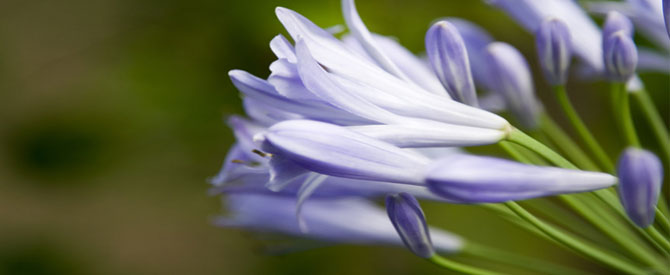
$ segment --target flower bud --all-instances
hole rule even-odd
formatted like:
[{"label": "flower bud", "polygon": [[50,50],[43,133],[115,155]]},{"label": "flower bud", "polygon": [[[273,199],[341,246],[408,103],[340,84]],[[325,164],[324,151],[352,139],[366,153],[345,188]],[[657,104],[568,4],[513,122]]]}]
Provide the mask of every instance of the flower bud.
[{"label": "flower bud", "polygon": [[477,106],[477,98],[469,63],[468,54],[463,39],[457,29],[450,23],[446,21],[441,21],[436,23],[427,31],[425,41],[427,54],[431,65],[434,71],[452,98],[458,101],[471,106]]},{"label": "flower bud", "polygon": [[571,45],[571,38],[569,30],[565,23],[559,19],[555,18],[551,18],[544,21],[536,33],[536,45],[540,64],[546,79],[552,85],[561,85],[565,84],[567,77],[567,73],[570,62],[572,52]]},{"label": "flower bud", "polygon": [[670,0],[663,0],[663,12],[666,29],[669,39],[670,37]]},{"label": "flower bud", "polygon": [[537,126],[540,111],[540,107],[534,95],[534,87],[532,81],[531,74],[527,62],[518,50],[508,44],[500,42],[494,42],[489,45],[486,50],[486,58],[488,65],[488,73],[489,83],[493,92],[499,93],[504,99],[509,109],[515,116],[524,127],[532,128]]},{"label": "flower bud", "polygon": [[631,21],[627,17],[620,13],[616,11],[610,11],[607,15],[605,22],[603,26],[602,34],[603,40],[603,45],[610,36],[618,31],[623,31],[627,36],[632,37],[634,32],[634,27]]},{"label": "flower bud", "polygon": [[623,29],[614,33],[607,38],[604,43],[604,61],[606,68],[606,72],[612,80],[620,82],[626,82],[635,74],[638,58],[637,49],[635,44]]},{"label": "flower bud", "polygon": [[625,150],[619,160],[617,172],[619,179],[619,188],[620,198],[628,216],[635,224],[641,227],[646,227],[652,224],[654,220],[655,210],[662,184],[663,170],[661,161],[652,153],[645,150],[634,148],[630,148]]},{"label": "flower bud", "polygon": [[423,212],[417,200],[407,193],[399,193],[401,194],[387,196],[386,201],[386,206],[389,217],[398,234],[407,248],[419,257],[426,258],[432,257],[435,253]]}]

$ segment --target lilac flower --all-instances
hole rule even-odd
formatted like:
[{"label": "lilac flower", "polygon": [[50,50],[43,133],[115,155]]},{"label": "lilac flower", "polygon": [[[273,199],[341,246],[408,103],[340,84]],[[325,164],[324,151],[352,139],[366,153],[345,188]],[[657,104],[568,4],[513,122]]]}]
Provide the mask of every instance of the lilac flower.
[{"label": "lilac flower", "polygon": [[[225,201],[231,216],[219,218],[215,223],[220,226],[238,228],[261,232],[278,233],[298,237],[315,239],[327,242],[357,244],[402,245],[402,242],[388,218],[383,211],[370,202],[360,199],[313,199],[307,202],[303,213],[304,221],[309,227],[309,231],[303,233],[295,218],[296,203],[294,198],[270,195],[237,193],[228,195]],[[442,252],[455,252],[462,249],[463,243],[460,238],[447,232],[430,228],[435,250]]]},{"label": "lilac flower", "polygon": [[653,223],[655,214],[655,208],[658,201],[663,179],[663,167],[661,161],[652,153],[645,150],[634,148],[627,148],[619,159],[617,172],[620,180],[619,185],[619,190],[621,201],[630,219],[637,225],[641,227],[648,227]]},{"label": "lilac flower", "polygon": [[426,172],[426,182],[432,191],[445,198],[463,203],[491,203],[518,200],[560,194],[590,191],[605,188],[615,184],[617,179],[609,174],[556,168],[527,165],[507,160],[485,157],[466,155],[455,155],[433,162]]},{"label": "lilac flower", "polygon": [[510,45],[502,42],[496,42],[488,45],[486,55],[489,66],[488,73],[493,91],[502,95],[509,109],[522,124],[529,128],[536,127],[538,123],[540,108],[534,95],[534,88],[527,62],[520,52]]},{"label": "lilac flower", "polygon": [[458,101],[473,106],[478,106],[476,93],[472,76],[470,70],[470,65],[467,52],[464,41],[455,26],[446,21],[441,21],[436,23],[428,30],[425,41],[427,54],[433,69],[436,73],[442,83],[453,98]]},{"label": "lilac flower", "polygon": [[609,36],[605,42],[604,49],[604,61],[606,65],[608,76],[616,81],[622,82],[626,82],[634,75],[637,64],[637,50],[635,45],[631,38],[622,29]]},{"label": "lilac flower", "polygon": [[570,64],[571,54],[571,38],[570,33],[566,25],[559,19],[551,18],[544,21],[536,33],[536,45],[541,67],[548,82],[553,85],[563,85],[566,83],[568,68]]},{"label": "lilac flower", "polygon": [[386,207],[388,215],[395,228],[406,247],[416,255],[423,258],[431,258],[435,253],[424,214],[417,200],[407,193],[401,193],[396,195],[390,195],[386,197]]}]

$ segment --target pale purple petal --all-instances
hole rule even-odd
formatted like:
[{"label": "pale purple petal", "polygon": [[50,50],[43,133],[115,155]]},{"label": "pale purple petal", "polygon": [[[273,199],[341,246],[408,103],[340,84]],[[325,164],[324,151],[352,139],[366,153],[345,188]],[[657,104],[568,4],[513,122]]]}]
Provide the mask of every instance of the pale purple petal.
[{"label": "pale purple petal", "polygon": [[414,123],[383,125],[372,125],[352,126],[348,128],[354,131],[392,144],[399,147],[409,148],[426,147],[460,147],[491,144],[494,144],[505,138],[506,134],[505,130],[497,130],[464,126],[426,121]]},{"label": "pale purple petal", "polygon": [[[232,215],[218,219],[215,223],[221,226],[243,228],[256,231],[280,233],[293,236],[340,243],[363,244],[404,245],[384,211],[368,201],[359,199],[340,199],[336,200],[322,199],[313,199],[306,202],[302,215],[309,231],[303,234],[295,218],[296,202],[294,198],[287,197],[252,194],[232,194],[226,200],[227,208]],[[460,250],[463,245],[462,240],[458,237],[442,230],[430,228],[430,232],[435,249],[440,252],[454,252]]]},{"label": "pale purple petal", "polygon": [[422,167],[428,163],[428,159],[420,155],[399,148],[387,143],[374,139],[339,126],[321,122],[302,120],[282,122],[271,127],[265,136],[267,141],[276,151],[270,152],[287,158],[306,169],[323,174],[350,178],[416,184],[422,184]]},{"label": "pale purple petal", "polygon": [[472,76],[467,52],[464,41],[455,26],[446,21],[441,21],[436,23],[427,31],[425,41],[426,51],[431,65],[434,71],[453,99],[471,106],[478,106],[477,101],[477,97]]},{"label": "pale purple petal", "polygon": [[489,203],[520,200],[543,196],[590,191],[608,187],[616,183],[616,177],[603,173],[564,169],[552,167],[533,166],[507,160],[469,155],[454,155],[435,162],[427,171],[426,181],[430,189],[437,194],[446,198],[464,203]]}]

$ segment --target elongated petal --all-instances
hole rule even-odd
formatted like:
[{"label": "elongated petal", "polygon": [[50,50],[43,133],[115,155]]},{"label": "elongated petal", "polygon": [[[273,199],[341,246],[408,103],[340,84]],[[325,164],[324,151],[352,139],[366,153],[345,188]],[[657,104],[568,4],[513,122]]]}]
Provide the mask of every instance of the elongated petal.
[{"label": "elongated petal", "polygon": [[[296,202],[294,198],[290,197],[240,193],[242,194],[232,194],[226,198],[226,204],[229,211],[233,215],[217,219],[216,224],[222,226],[243,228],[263,232],[272,232],[307,238],[339,243],[362,244],[403,245],[402,241],[395,230],[384,211],[368,201],[360,199],[312,199],[306,202],[302,215],[306,224],[310,229],[306,232],[301,231],[295,217]],[[457,252],[464,246],[461,238],[450,233],[437,229],[431,228],[430,231],[435,249],[441,252]]]},{"label": "elongated petal", "polygon": [[294,119],[304,119],[305,117],[301,115],[287,111],[283,109],[278,108],[274,105],[271,105],[262,100],[256,99],[252,97],[245,97],[243,100],[243,106],[246,114],[255,121],[260,124],[264,126],[268,126],[276,123],[280,121]]},{"label": "elongated petal", "polygon": [[501,94],[505,100],[507,107],[524,126],[530,128],[536,127],[538,123],[539,115],[541,109],[534,94],[534,87],[528,65],[525,59],[518,50],[508,44],[500,42],[491,43],[487,48],[487,58],[489,66],[489,77],[493,92]]},{"label": "elongated petal", "polygon": [[351,32],[357,39],[366,51],[369,56],[379,64],[379,66],[388,72],[402,79],[408,79],[400,69],[396,65],[382,50],[377,44],[375,40],[363,22],[358,13],[355,6],[354,0],[342,0],[342,10],[346,24]]},{"label": "elongated petal", "polygon": [[366,122],[367,120],[360,118],[327,105],[311,103],[314,105],[307,104],[287,98],[279,94],[271,84],[264,80],[254,76],[244,71],[238,70],[231,70],[229,73],[231,80],[237,89],[241,91],[246,96],[254,98],[272,106],[286,110],[312,119],[316,119],[328,121],[351,121]]},{"label": "elongated petal", "polygon": [[387,196],[386,201],[386,207],[388,215],[392,223],[406,247],[416,255],[423,258],[429,258],[433,256],[435,252],[432,243],[430,235],[424,214],[417,200],[407,193],[399,193],[401,194]]},{"label": "elongated petal", "polygon": [[617,172],[620,180],[619,185],[619,190],[621,201],[630,219],[636,224],[641,227],[648,227],[653,223],[655,215],[655,208],[658,201],[663,179],[663,167],[661,161],[652,153],[645,150],[633,148],[628,148],[619,159]]},{"label": "elongated petal", "polygon": [[309,104],[313,102],[316,104],[326,104],[323,100],[311,92],[305,87],[300,78],[296,64],[291,62],[287,59],[278,59],[270,65],[271,74],[268,78],[268,82],[275,88],[278,93],[287,98]]},{"label": "elongated petal", "polygon": [[298,71],[305,86],[325,101],[339,108],[357,116],[380,122],[387,123],[398,121],[399,117],[375,105],[359,94],[353,92],[349,89],[345,89],[337,82],[333,81],[319,64],[313,58],[307,46],[302,40],[298,40],[296,46],[296,50],[298,57]]},{"label": "elongated petal", "polygon": [[296,63],[297,61],[293,47],[291,44],[283,35],[279,34],[272,39],[270,43],[270,47],[273,52],[277,57],[279,59],[285,59],[292,63]]},{"label": "elongated petal", "polygon": [[424,147],[460,147],[480,145],[493,144],[498,142],[506,136],[505,131],[439,123],[421,122],[411,124],[377,125],[352,126],[348,128],[353,131],[387,142],[399,147],[411,148]]},{"label": "elongated petal", "polygon": [[427,158],[399,148],[392,145],[335,125],[320,122],[303,120],[281,122],[271,127],[266,135],[266,141],[278,151],[274,153],[284,156],[294,162],[308,170],[328,175],[358,179],[362,179],[417,184],[422,184],[422,169],[428,162]]},{"label": "elongated petal", "polygon": [[[418,85],[431,92],[438,95],[447,95],[446,91],[436,76],[432,71],[429,64],[415,55],[399,43],[395,38],[379,35],[373,33],[372,36],[380,47],[408,78]],[[358,40],[351,35],[346,35],[341,39],[345,44],[354,50],[366,55],[367,54]]]},{"label": "elongated petal", "polygon": [[457,28],[466,46],[471,67],[472,75],[475,82],[479,87],[490,90],[487,74],[487,65],[485,55],[485,50],[488,44],[492,43],[494,41],[491,35],[485,30],[472,22],[459,18],[454,18],[452,17],[443,19],[449,22]]},{"label": "elongated petal", "polygon": [[544,21],[536,33],[536,46],[541,67],[544,73],[546,80],[552,85],[564,85],[567,80],[567,74],[570,63],[571,55],[571,38],[568,27],[559,19],[551,18]]},{"label": "elongated petal", "polygon": [[663,12],[664,20],[669,40],[670,38],[670,0],[663,0]]},{"label": "elongated petal", "polygon": [[606,65],[607,73],[610,78],[615,81],[624,82],[628,81],[635,74],[637,63],[637,49],[631,38],[623,31],[618,31],[608,37],[604,46],[604,61]]},{"label": "elongated petal", "polygon": [[470,70],[470,65],[467,52],[464,41],[456,28],[447,21],[440,21],[432,26],[427,32],[425,42],[427,55],[434,71],[453,99],[471,106],[478,106],[473,79]]},{"label": "elongated petal", "polygon": [[455,155],[435,162],[427,171],[426,181],[430,189],[437,194],[446,198],[464,203],[490,203],[519,200],[552,195],[590,191],[608,187],[616,183],[616,177],[603,173],[527,165],[507,160],[485,157],[466,155]]}]

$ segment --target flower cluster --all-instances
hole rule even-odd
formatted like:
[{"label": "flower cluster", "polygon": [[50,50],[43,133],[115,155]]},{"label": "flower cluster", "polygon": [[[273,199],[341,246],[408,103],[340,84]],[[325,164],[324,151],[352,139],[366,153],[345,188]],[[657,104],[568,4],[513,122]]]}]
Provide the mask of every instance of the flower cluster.
[{"label": "flower cluster", "polygon": [[[219,219],[216,224],[344,243],[405,244],[413,253],[457,270],[460,266],[437,256],[436,252],[456,252],[463,249],[465,240],[450,233],[429,227],[416,198],[447,203],[472,204],[504,203],[510,208],[503,213],[527,218],[526,222],[543,230],[542,223],[513,201],[605,189],[618,183],[622,205],[633,223],[643,227],[652,226],[662,181],[662,164],[654,154],[639,148],[639,142],[633,142],[621,157],[615,178],[612,164],[566,100],[566,113],[599,161],[589,167],[577,167],[570,163],[594,163],[579,149],[567,159],[520,130],[539,132],[552,123],[536,97],[530,69],[522,53],[507,43],[494,41],[491,35],[471,22],[456,18],[446,18],[435,23],[428,29],[425,38],[426,60],[416,56],[393,39],[370,32],[361,19],[352,0],[342,0],[342,10],[349,33],[337,36],[290,9],[276,8],[276,14],[294,42],[279,34],[269,44],[277,59],[270,66],[271,74],[266,80],[241,70],[230,70],[230,79],[242,95],[247,118],[232,115],[228,120],[237,141],[230,150],[220,173],[211,180],[214,194],[223,194],[231,215]],[[661,51],[670,49],[668,36],[658,37],[657,16],[643,15],[641,1],[629,1],[628,5],[610,9],[632,14],[633,22],[617,11],[610,11],[602,30],[572,1],[494,0],[491,4],[505,11],[536,36],[538,58],[547,82],[557,88],[557,94],[564,95],[573,53],[579,58],[575,72],[580,80],[609,79],[617,89],[616,107],[628,109],[626,91],[640,91],[643,87],[636,73],[644,70],[668,71],[668,67],[656,66],[644,56],[658,54],[650,50],[638,50],[633,40],[633,23],[660,44]],[[497,143],[519,161],[470,154],[461,148]],[[628,124],[630,115],[618,115],[624,135],[636,140]],[[385,196],[388,216],[369,200]],[[610,190],[602,190],[596,194],[614,208]],[[494,112],[508,110],[519,128]],[[543,232],[552,239],[568,243],[563,235]],[[589,7],[594,11],[603,12],[607,4],[600,2]],[[577,204],[572,197],[561,196],[571,207]],[[547,161],[560,167],[546,166]],[[595,256],[595,261],[608,262]]]}]

